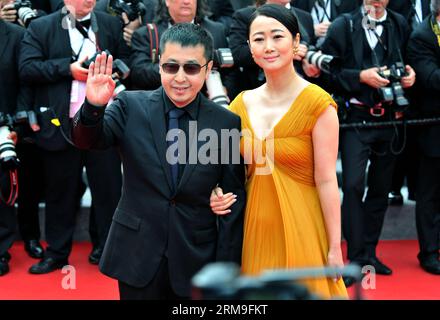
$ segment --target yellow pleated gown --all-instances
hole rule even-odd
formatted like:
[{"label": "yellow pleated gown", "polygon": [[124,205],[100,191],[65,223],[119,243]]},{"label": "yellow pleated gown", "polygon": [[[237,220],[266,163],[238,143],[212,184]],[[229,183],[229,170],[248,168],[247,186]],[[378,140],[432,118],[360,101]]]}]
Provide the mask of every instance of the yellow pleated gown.
[{"label": "yellow pleated gown", "polygon": [[[262,141],[255,136],[243,100],[243,92],[231,103],[230,110],[241,117],[244,136],[241,141],[241,152],[247,163],[247,202],[245,214],[245,222],[242,264],[243,273],[249,275],[257,275],[266,269],[321,267],[327,265],[328,242],[323,214],[314,180],[314,163],[312,139],[312,130],[320,114],[331,105],[337,107],[329,94],[316,85],[310,84],[301,92],[288,111],[276,125],[269,136]],[[316,279],[303,282],[310,291],[323,298],[347,297],[347,292],[342,279],[335,283],[332,279]],[[259,153],[263,157],[258,159]]]}]

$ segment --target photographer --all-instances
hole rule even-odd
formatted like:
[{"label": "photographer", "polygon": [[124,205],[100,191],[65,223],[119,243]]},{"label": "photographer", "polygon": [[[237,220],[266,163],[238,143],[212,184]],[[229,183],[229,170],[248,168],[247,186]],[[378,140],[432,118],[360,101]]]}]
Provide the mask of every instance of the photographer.
[{"label": "photographer", "polygon": [[[18,63],[17,58],[19,54],[20,46],[25,30],[22,27],[6,22],[0,17],[0,97],[0,112],[7,114],[12,114],[16,113],[17,99],[19,93],[20,83],[18,73]],[[9,261],[11,257],[8,251],[12,244],[16,236],[16,219],[13,206],[7,206],[2,202],[0,202],[0,276],[4,275],[9,272]],[[9,174],[2,165],[0,168],[0,186],[3,187],[5,183],[3,183]],[[0,11],[7,1],[0,0]]]},{"label": "photographer", "polygon": [[[393,121],[401,114],[397,108],[401,101],[405,102],[405,96],[396,89],[409,88],[415,83],[415,71],[408,65],[404,65],[402,59],[404,55],[409,31],[405,19],[400,15],[386,9],[389,0],[364,0],[363,6],[351,14],[344,15],[336,19],[330,28],[322,48],[324,53],[340,57],[343,62],[341,70],[330,75],[329,84],[335,94],[342,96],[346,101],[339,106],[342,111],[347,110],[346,123]],[[396,157],[391,148],[395,143],[394,128],[363,128],[345,130],[340,133],[340,143],[343,177],[343,196],[342,213],[343,231],[348,247],[348,258],[354,263],[361,265],[369,264],[373,266],[378,274],[390,275],[393,271],[376,257],[376,248],[380,235],[387,206],[387,199],[391,184],[391,179]],[[371,163],[368,170],[368,191],[364,202],[365,175],[368,159]],[[383,95],[392,89],[393,94],[391,100]],[[393,71],[391,76],[385,76],[389,71]]]},{"label": "photographer", "polygon": [[310,13],[313,19],[315,36],[318,38],[317,45],[319,48],[324,41],[327,34],[327,32],[332,22],[341,14],[350,12],[358,8],[361,3],[361,0],[318,0],[314,1],[308,0],[296,0],[292,2],[294,6]]},{"label": "photographer", "polygon": [[234,12],[232,5],[230,0],[207,0],[208,6],[211,13],[210,19],[219,22],[223,24],[226,30],[226,34],[229,34],[230,27],[232,20],[232,16]]},{"label": "photographer", "polygon": [[[230,46],[233,54],[234,60],[238,66],[242,68],[240,86],[240,90],[253,89],[261,85],[265,82],[264,73],[253,60],[248,43],[248,25],[251,17],[256,8],[255,6],[251,6],[239,10],[234,13],[233,20],[231,27],[230,38]],[[301,38],[301,43],[295,59],[295,68],[301,75],[313,78],[319,75],[320,71],[315,67],[307,62],[304,58],[307,54],[308,48],[304,43],[312,45],[316,42],[313,30],[313,22],[310,14],[302,10],[290,6],[290,0],[271,0],[267,1],[259,1],[260,4],[278,4],[284,6],[289,7],[292,12],[298,20]]]},{"label": "photographer", "polygon": [[[440,124],[420,127],[419,144],[420,163],[417,177],[418,179],[416,198],[416,221],[420,250],[418,257],[421,267],[426,271],[432,274],[440,274],[439,247],[439,242],[440,227],[439,223],[440,207],[440,130]],[[440,0],[431,0],[431,6],[432,14],[419,25],[412,34],[408,46],[408,57],[418,75],[417,90],[420,94],[419,99],[414,105],[422,118],[440,118]]]},{"label": "photographer", "polygon": [[56,5],[56,0],[51,1],[47,0],[6,0],[4,4],[0,10],[0,18],[6,21],[13,23],[18,24],[22,26],[27,27],[32,20],[45,15],[51,12],[52,5]]},{"label": "photographer", "polygon": [[[35,86],[34,108],[40,108],[39,123],[41,128],[36,137],[36,142],[43,150],[43,159],[46,187],[46,237],[48,245],[47,252],[42,260],[30,268],[30,274],[44,274],[61,268],[68,263],[68,258],[71,251],[75,221],[77,196],[83,170],[85,166],[91,192],[93,209],[99,240],[89,257],[90,262],[96,264],[99,260],[121,189],[121,169],[119,156],[114,148],[104,152],[80,151],[71,144],[69,134],[73,116],[81,104],[85,94],[85,81],[89,72],[83,65],[98,52],[107,49],[117,58],[126,59],[128,55],[128,49],[122,38],[122,31],[118,19],[102,12],[93,12],[95,0],[64,0],[71,13],[64,9],[36,20],[28,28],[24,38],[20,56],[20,75],[23,81]],[[105,183],[101,182],[105,176]]]},{"label": "photographer", "polygon": [[[215,49],[222,48],[228,48],[228,43],[226,38],[225,29],[221,23],[215,22],[207,18],[207,9],[205,0],[161,0],[158,5],[154,29],[153,31],[147,26],[141,27],[133,34],[132,43],[132,51],[130,63],[130,67],[132,71],[131,77],[132,83],[136,88],[149,90],[158,88],[160,86],[159,63],[158,65],[159,49],[158,43],[163,32],[176,23],[192,22],[199,25],[210,33],[213,38]],[[236,70],[229,70],[221,69],[220,73],[222,77],[223,86],[226,87],[229,98],[235,97],[236,91],[236,85],[233,78],[233,72]]]},{"label": "photographer", "polygon": [[[419,155],[417,143],[418,127],[399,127],[399,133],[406,136],[406,144],[402,153],[398,155],[392,181],[392,188],[389,197],[389,205],[403,205],[404,200],[401,191],[406,177],[406,183],[408,190],[408,200],[415,201],[417,173]],[[430,13],[430,0],[400,0],[400,1],[390,1],[388,8],[400,14],[406,18],[411,31],[415,29]],[[416,102],[420,99],[419,94],[419,90],[410,90],[409,95],[411,103]],[[412,108],[407,116],[413,118],[418,117],[417,112],[417,108]]]},{"label": "photographer", "polygon": [[[138,0],[134,1],[130,0],[98,0],[95,9],[101,11],[114,15],[118,15],[123,25],[123,33],[124,39],[129,47],[131,46],[131,39],[134,32],[136,30],[147,23],[153,21],[157,5],[157,0],[144,0],[140,1]],[[129,9],[129,14],[126,13]],[[137,14],[136,18],[133,17]]]}]

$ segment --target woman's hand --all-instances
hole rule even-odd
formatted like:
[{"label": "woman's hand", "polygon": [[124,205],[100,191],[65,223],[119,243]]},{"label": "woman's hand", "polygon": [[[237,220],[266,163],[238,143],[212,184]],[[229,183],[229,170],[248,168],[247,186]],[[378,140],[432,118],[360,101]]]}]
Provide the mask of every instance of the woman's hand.
[{"label": "woman's hand", "polygon": [[[344,266],[343,258],[342,253],[340,246],[330,247],[328,254],[328,263],[327,263],[329,267],[339,268],[343,268]],[[341,278],[341,274],[337,274],[333,279],[335,282],[339,280]]]},{"label": "woman's hand", "polygon": [[219,187],[215,187],[217,188],[213,189],[211,194],[210,201],[210,205],[213,212],[218,215],[225,215],[231,212],[232,211],[228,209],[237,201],[237,197],[235,194],[231,193],[223,194],[223,190]]}]

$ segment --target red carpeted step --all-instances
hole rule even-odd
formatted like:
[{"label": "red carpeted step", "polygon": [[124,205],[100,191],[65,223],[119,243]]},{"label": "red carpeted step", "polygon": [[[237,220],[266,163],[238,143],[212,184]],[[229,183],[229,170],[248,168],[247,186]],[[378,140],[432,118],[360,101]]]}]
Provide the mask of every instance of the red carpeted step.
[{"label": "red carpeted step", "polygon": [[[88,263],[88,255],[92,249],[90,243],[85,242],[75,243],[69,262],[76,269],[76,289],[63,289],[63,282],[68,285],[72,275],[70,272],[63,274],[61,270],[45,275],[32,275],[27,272],[28,268],[37,261],[28,257],[24,251],[22,242],[16,242],[10,251],[12,258],[10,264],[11,272],[5,276],[0,277],[0,300],[11,299],[66,299],[70,300],[83,299],[110,300],[119,298],[116,281],[105,276],[99,272],[98,267]],[[393,269],[393,276],[383,276],[377,275],[375,289],[363,290],[364,297],[368,299],[440,299],[440,276],[431,275],[425,272],[419,267],[417,259],[418,245],[416,240],[404,240],[402,241],[381,241],[378,250],[378,255],[381,260]],[[348,291],[353,295],[353,288]]]}]

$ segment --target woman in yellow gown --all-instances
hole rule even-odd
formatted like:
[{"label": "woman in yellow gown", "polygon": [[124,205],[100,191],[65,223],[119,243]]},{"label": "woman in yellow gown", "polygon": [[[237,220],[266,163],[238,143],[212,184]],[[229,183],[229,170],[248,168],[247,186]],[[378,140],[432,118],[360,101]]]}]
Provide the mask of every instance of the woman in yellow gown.
[{"label": "woman in yellow gown", "polygon": [[[296,74],[292,63],[300,42],[297,21],[290,11],[279,5],[264,5],[256,10],[249,27],[249,43],[254,61],[265,71],[266,83],[259,88],[243,92],[231,103],[230,110],[241,117],[243,134],[241,152],[247,164],[247,204],[246,208],[242,260],[242,272],[248,275],[257,275],[268,269],[321,267],[325,266],[342,267],[343,261],[340,244],[341,240],[340,219],[340,201],[336,175],[336,165],[339,128],[335,104],[330,95],[319,87],[306,81]],[[344,298],[348,296],[341,277],[333,279],[306,279],[305,284],[310,291],[324,298]],[[215,214],[228,214],[228,207],[234,203],[234,194],[223,195],[223,190],[217,188],[211,198],[211,205]]]}]

